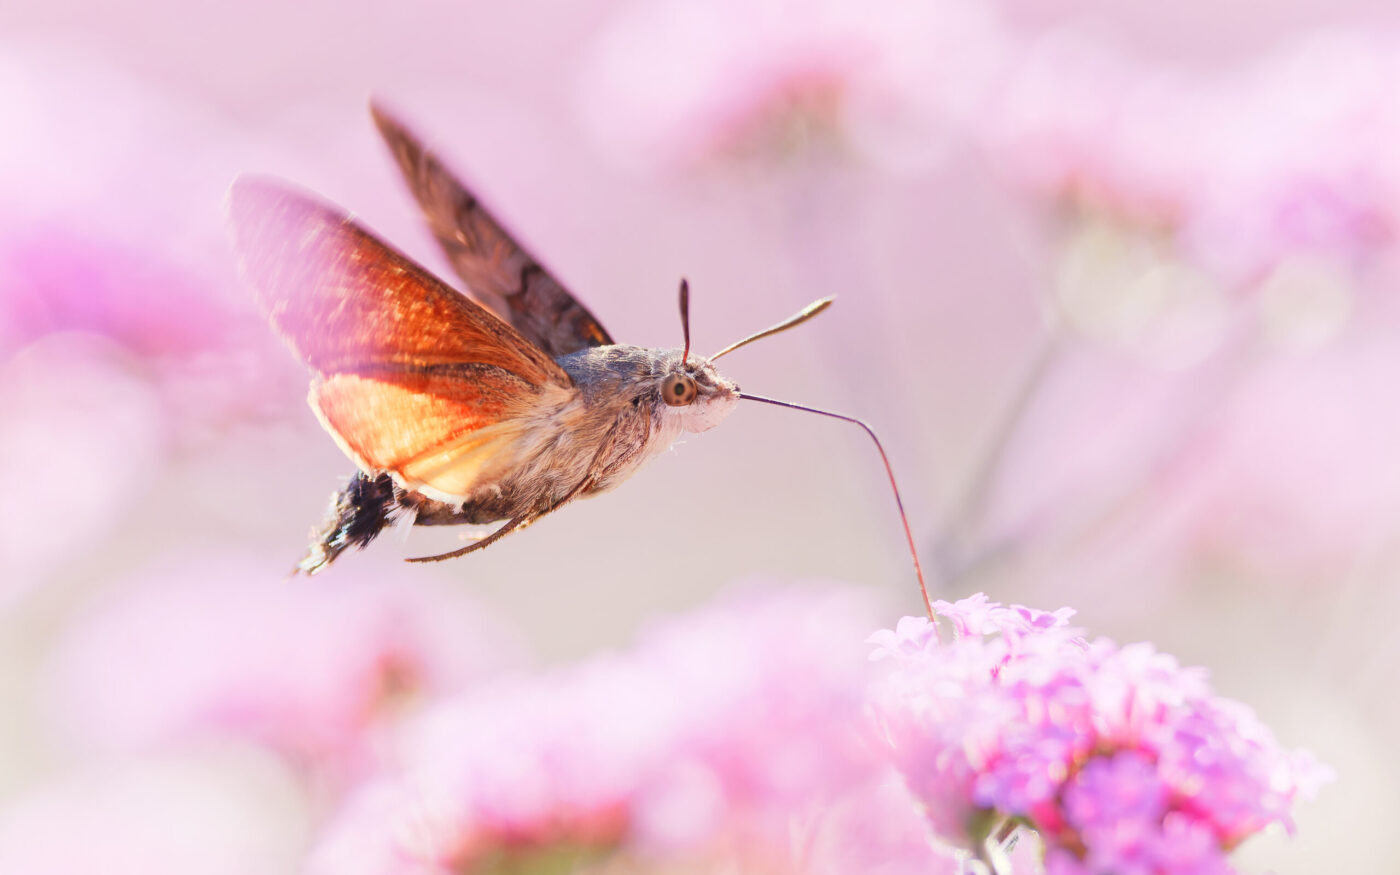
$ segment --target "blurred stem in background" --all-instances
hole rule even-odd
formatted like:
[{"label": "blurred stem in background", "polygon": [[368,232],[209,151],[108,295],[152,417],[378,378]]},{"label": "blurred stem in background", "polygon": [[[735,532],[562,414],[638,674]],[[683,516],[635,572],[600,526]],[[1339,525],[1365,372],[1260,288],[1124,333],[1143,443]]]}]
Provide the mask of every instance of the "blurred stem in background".
[{"label": "blurred stem in background", "polygon": [[987,439],[980,455],[973,463],[970,476],[934,540],[930,551],[938,580],[954,592],[961,581],[974,574],[986,563],[994,560],[1012,545],[1005,539],[986,540],[982,531],[987,503],[1008,451],[1063,350],[1065,339],[1058,318],[1051,316],[1040,343]]},{"label": "blurred stem in background", "polygon": [[[1115,338],[1101,337],[1077,324],[1073,301],[1049,299],[1044,306],[1046,328],[970,467],[970,474],[929,547],[938,578],[954,596],[977,588],[990,569],[1018,554],[1050,552],[1058,545],[1081,546],[1108,527],[1135,533],[1158,531],[1164,512],[1159,486],[1171,480],[1171,472],[1194,441],[1222,415],[1268,353],[1260,332],[1253,288],[1230,288],[1216,338],[1197,361],[1159,371],[1149,358],[1141,361]],[[1156,373],[1181,382],[1185,394],[1182,403],[1152,411],[1153,420],[1161,422],[1148,452],[1094,492],[1074,480],[1027,506],[1009,508],[1009,518],[992,522],[993,501],[1025,431],[1036,427],[1033,413],[1055,383],[1057,374],[1079,353],[1106,342],[1115,350],[1129,353],[1132,366],[1141,367],[1144,378]],[[1070,227],[1066,242],[1083,230]],[[1137,383],[1130,381],[1125,388],[1131,393]]]}]

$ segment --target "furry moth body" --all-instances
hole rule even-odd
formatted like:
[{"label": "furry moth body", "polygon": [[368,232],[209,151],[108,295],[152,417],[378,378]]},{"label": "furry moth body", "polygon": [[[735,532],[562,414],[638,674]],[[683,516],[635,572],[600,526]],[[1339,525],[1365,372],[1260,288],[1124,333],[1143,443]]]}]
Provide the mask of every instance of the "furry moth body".
[{"label": "furry moth body", "polygon": [[344,211],[279,181],[242,176],[230,190],[229,209],[240,264],[271,323],[314,373],[308,401],[325,428],[359,469],[332,499],[330,513],[298,567],[311,575],[328,567],[346,548],[366,546],[385,527],[410,514],[414,525],[503,524],[491,535],[436,560],[479,549],[573,500],[614,488],[685,432],[704,432],[727,417],[741,397],[737,386],[717,371],[711,360],[744,344],[803,322],[830,304],[821,300],[780,324],[705,358],[689,352],[687,288],[680,290],[685,349],[651,349],[614,343],[594,316],[522,247],[403,125],[376,106],[373,115],[441,247],[470,292],[486,306],[465,297],[358,224]]}]

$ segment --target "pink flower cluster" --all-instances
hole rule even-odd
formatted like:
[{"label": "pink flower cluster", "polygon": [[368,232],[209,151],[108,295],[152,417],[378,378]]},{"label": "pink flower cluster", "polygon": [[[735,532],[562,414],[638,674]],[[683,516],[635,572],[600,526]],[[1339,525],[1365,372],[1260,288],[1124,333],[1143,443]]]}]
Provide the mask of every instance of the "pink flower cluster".
[{"label": "pink flower cluster", "polygon": [[1236,282],[1256,282],[1289,255],[1307,253],[1351,265],[1393,245],[1400,222],[1400,114],[1387,86],[1400,74],[1400,44],[1392,35],[1343,31],[1300,39],[1266,56],[1207,73],[1178,65],[1144,63],[1103,40],[1069,28],[1036,32],[1007,22],[1004,11],[959,0],[917,4],[839,0],[767,0],[745,3],[668,0],[625,9],[595,43],[581,89],[583,114],[604,146],[628,162],[676,166],[755,155],[784,159],[815,143],[839,146],[832,151],[899,172],[921,167],[957,143],[984,151],[998,170],[1025,192],[1055,204],[1085,208],[1173,238],[1192,259]]},{"label": "pink flower cluster", "polygon": [[[767,872],[961,872],[996,827],[1010,822],[1039,832],[1049,872],[1229,872],[1228,851],[1271,822],[1290,825],[1289,808],[1326,776],[1307,755],[1285,752],[1244,708],[1211,695],[1201,670],[1184,669],[1149,647],[1082,641],[1066,624],[1071,611],[1046,612],[974,598],[936,605],[956,634],[943,643],[929,620],[911,617],[873,636],[874,659],[862,661],[851,652],[868,607],[847,593],[747,595],[656,628],[634,649],[530,678],[509,678],[467,691],[426,713],[402,735],[393,764],[354,793],[314,855],[312,872],[369,875],[493,871],[500,865],[535,867],[545,860],[597,858],[654,871],[727,861]],[[1017,866],[1038,868],[1033,837],[1024,842]]]},{"label": "pink flower cluster", "polygon": [[987,4],[956,0],[921,5],[890,0],[665,0],[631,5],[612,21],[593,46],[580,87],[584,118],[602,143],[626,162],[682,167],[714,160],[790,158],[813,146],[853,153],[893,168],[918,166],[939,150],[951,124],[964,124],[978,113],[982,94],[1000,64],[1005,37]]},{"label": "pink flower cluster", "polygon": [[[742,596],[654,629],[629,654],[605,656],[539,676],[480,687],[427,713],[404,737],[399,766],[358,792],[314,858],[314,873],[474,872],[492,860],[526,861],[564,849],[580,855],[617,854],[652,867],[707,860],[741,860],[763,872],[839,870],[828,857],[852,854],[852,836],[872,833],[869,812],[895,810],[872,841],[886,853],[919,856],[918,866],[935,873],[954,856],[932,850],[901,786],[881,787],[879,764],[858,728],[864,666],[853,646],[871,613],[867,603],[848,594],[787,592]],[[792,851],[794,827],[806,834],[811,854]],[[862,806],[837,803],[861,798]]]},{"label": "pink flower cluster", "polygon": [[1106,211],[1140,225],[1176,234],[1191,254],[1230,277],[1250,280],[1291,254],[1306,252],[1350,264],[1394,243],[1400,212],[1400,163],[1395,158],[1400,132],[1400,112],[1386,87],[1400,71],[1400,43],[1383,35],[1340,33],[1303,39],[1259,60],[1213,75],[1146,66],[1082,35],[1061,34],[1029,44],[1010,67],[981,132],[1003,170],[1033,193]]},{"label": "pink flower cluster", "polygon": [[[691,871],[721,868],[810,875],[862,872],[960,875],[1003,823],[1035,829],[1017,847],[1013,871],[1085,872],[1228,873],[1227,852],[1270,823],[1290,825],[1289,808],[1326,776],[1306,755],[1285,752],[1244,707],[1212,696],[1201,671],[1186,669],[1148,647],[1084,641],[1066,624],[1072,612],[1005,607],[980,596],[935,606],[954,634],[942,642],[929,619],[909,618],[861,644],[877,613],[865,594],[825,587],[742,592],[679,619],[657,623],[630,650],[531,674],[502,672],[511,644],[471,607],[429,587],[385,591],[356,580],[282,581],[235,566],[197,581],[172,573],[79,622],[56,666],[58,725],[92,742],[156,760],[174,750],[245,749],[314,779],[327,825],[315,843],[307,870],[315,875],[405,875],[544,870],[594,859],[607,871]],[[0,819],[0,855],[34,850]],[[139,689],[120,680],[145,677]]]},{"label": "pink flower cluster", "polygon": [[934,606],[956,634],[942,642],[932,621],[911,617],[869,639],[884,670],[871,684],[872,716],[888,753],[924,805],[935,831],[950,842],[975,846],[1007,818],[1030,825],[1041,834],[1049,872],[1229,872],[1226,854],[1244,839],[1273,823],[1292,829],[1289,811],[1296,799],[1310,795],[1329,774],[1306,753],[1285,751],[1246,707],[1212,695],[1202,670],[1183,667],[1145,643],[1121,647],[1105,639],[1085,641],[1067,623],[1071,611],[1043,612],[999,605],[980,594],[956,603],[938,602]]}]

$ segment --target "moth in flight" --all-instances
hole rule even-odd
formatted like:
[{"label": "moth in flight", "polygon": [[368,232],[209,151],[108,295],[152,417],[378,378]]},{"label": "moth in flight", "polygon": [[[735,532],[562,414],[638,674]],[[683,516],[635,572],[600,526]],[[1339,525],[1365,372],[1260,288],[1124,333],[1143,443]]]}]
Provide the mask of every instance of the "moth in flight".
[{"label": "moth in flight", "polygon": [[358,469],[332,498],[330,512],[297,568],[315,575],[350,547],[363,548],[389,525],[501,524],[492,533],[453,552],[408,561],[444,560],[480,549],[574,500],[612,489],[686,432],[703,432],[723,421],[741,399],[783,404],[745,393],[715,369],[714,361],[736,348],[804,322],[827,307],[832,299],[819,300],[792,317],[705,358],[690,351],[687,285],[680,286],[684,348],[653,349],[616,343],[593,315],[507,231],[462,183],[399,121],[377,104],[370,110],[438,242],[475,301],[461,294],[363,227],[344,211],[278,180],[244,176],[235,181],[227,202],[240,265],[268,319],[314,373],[308,401],[322,424]]}]

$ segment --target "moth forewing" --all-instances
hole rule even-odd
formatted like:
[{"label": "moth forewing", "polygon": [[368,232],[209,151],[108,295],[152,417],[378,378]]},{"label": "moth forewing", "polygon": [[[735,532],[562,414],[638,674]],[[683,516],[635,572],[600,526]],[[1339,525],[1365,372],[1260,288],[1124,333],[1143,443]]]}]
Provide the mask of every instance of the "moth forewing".
[{"label": "moth forewing", "polygon": [[501,524],[484,539],[432,560],[472,552],[575,499],[614,488],[683,433],[705,431],[729,416],[741,396],[736,385],[718,373],[711,359],[812,318],[830,301],[817,302],[790,319],[707,358],[690,353],[688,285],[682,280],[680,306],[685,347],[677,351],[614,344],[601,325],[402,124],[377,106],[373,115],[439,242],[471,291],[482,296],[496,313],[463,296],[334,206],[282,182],[250,177],[236,181],[229,195],[229,212],[240,263],[271,323],[315,374],[309,399],[316,416],[359,470],[333,499],[329,516],[300,567],[316,574],[349,547],[363,547],[395,519],[414,525]]},{"label": "moth forewing", "polygon": [[555,358],[596,346],[610,345],[614,342],[596,318],[487,209],[456,175],[381,103],[372,102],[371,113],[440,247],[469,290],[540,348]]}]

